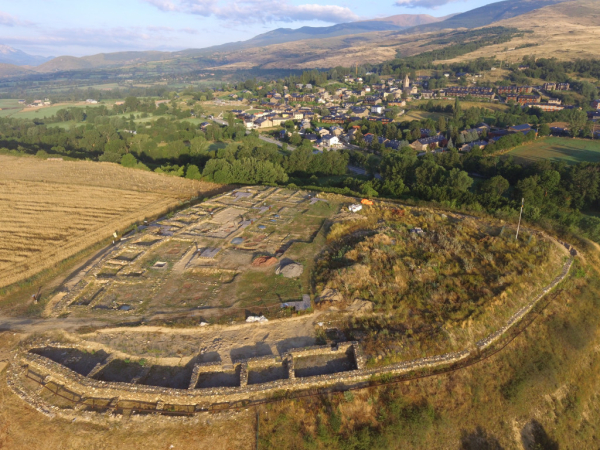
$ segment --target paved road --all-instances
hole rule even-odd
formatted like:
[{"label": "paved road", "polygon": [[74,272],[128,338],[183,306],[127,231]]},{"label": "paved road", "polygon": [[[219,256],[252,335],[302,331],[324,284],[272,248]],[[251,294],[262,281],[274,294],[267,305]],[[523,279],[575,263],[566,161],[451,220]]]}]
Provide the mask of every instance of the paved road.
[{"label": "paved road", "polygon": [[367,171],[366,170],[359,167],[348,165],[348,169],[349,171],[358,175],[367,175]]},{"label": "paved road", "polygon": [[[259,139],[263,140],[265,142],[274,144],[278,146],[278,147],[282,147],[283,143],[273,138],[259,134]],[[297,148],[288,144],[288,150],[292,151],[296,149]],[[245,134],[250,135],[251,133],[252,132],[248,130]]]}]

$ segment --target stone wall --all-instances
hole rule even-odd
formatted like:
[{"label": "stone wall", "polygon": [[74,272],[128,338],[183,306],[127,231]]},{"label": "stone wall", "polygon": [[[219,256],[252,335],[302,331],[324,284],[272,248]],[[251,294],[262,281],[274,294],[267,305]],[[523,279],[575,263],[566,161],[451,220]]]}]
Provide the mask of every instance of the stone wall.
[{"label": "stone wall", "polygon": [[[53,382],[85,398],[112,399],[116,404],[120,400],[137,401],[146,403],[194,406],[195,411],[207,410],[215,405],[247,401],[264,400],[282,391],[293,391],[328,387],[334,385],[347,388],[363,385],[375,377],[388,374],[400,375],[423,369],[440,368],[466,360],[474,354],[469,350],[418,359],[370,369],[365,368],[365,359],[358,342],[344,342],[334,346],[319,346],[290,350],[280,358],[272,356],[254,358],[234,362],[234,366],[241,366],[240,385],[236,387],[226,387],[195,389],[201,373],[223,371],[222,367],[216,363],[195,364],[188,389],[173,389],[127,383],[105,382],[82,376],[48,358],[29,352],[35,345],[20,349],[15,355],[8,378],[11,389],[27,402],[35,405],[35,400],[19,383],[19,377],[26,371],[32,371],[44,378],[44,383]],[[346,372],[295,378],[294,359],[322,355],[348,356],[354,359],[357,368]],[[565,264],[560,275],[529,303],[512,316],[504,327],[477,343],[478,350],[484,350],[492,345],[534,308],[537,303],[566,277],[573,263],[573,255]],[[279,364],[287,367],[289,378],[258,384],[248,385],[248,368],[263,368],[274,367]],[[73,344],[52,344],[51,347],[81,348]],[[40,412],[49,413],[48,407],[39,407]]]}]

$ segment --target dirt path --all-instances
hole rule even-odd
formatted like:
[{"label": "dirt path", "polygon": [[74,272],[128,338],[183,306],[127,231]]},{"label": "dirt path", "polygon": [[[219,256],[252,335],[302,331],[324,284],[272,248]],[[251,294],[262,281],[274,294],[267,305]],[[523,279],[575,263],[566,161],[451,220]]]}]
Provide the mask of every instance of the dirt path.
[{"label": "dirt path", "polygon": [[229,326],[213,325],[203,327],[179,329],[151,326],[144,326],[132,328],[104,328],[82,336],[83,339],[103,344],[110,350],[110,347],[142,348],[151,354],[161,351],[165,354],[178,354],[182,356],[191,356],[200,353],[208,356],[212,355],[215,360],[220,360],[222,365],[226,366],[237,360],[260,356],[280,356],[290,349],[316,345],[315,328],[324,313],[318,312],[313,314],[286,319],[275,320],[264,323],[246,323]]}]

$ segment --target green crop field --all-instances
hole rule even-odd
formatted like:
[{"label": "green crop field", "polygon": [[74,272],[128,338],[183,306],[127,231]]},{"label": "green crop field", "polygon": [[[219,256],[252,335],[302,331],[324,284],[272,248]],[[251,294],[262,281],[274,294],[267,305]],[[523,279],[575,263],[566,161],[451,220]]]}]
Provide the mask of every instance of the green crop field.
[{"label": "green crop field", "polygon": [[33,110],[16,112],[16,113],[11,115],[11,117],[23,119],[32,119],[48,117],[55,115],[57,111],[67,108],[70,106],[83,106],[81,105],[69,105],[61,104],[59,105],[55,105]]},{"label": "green crop field", "polygon": [[2,99],[0,102],[0,117],[5,117],[10,116],[22,110],[25,107],[17,102],[19,101],[15,99]]},{"label": "green crop field", "polygon": [[580,162],[600,162],[600,141],[582,140],[567,138],[550,137],[542,139],[520,147],[508,153],[509,155],[514,156],[517,161],[524,163],[532,163],[536,161],[544,159],[552,161],[563,161],[569,164],[576,164]]}]

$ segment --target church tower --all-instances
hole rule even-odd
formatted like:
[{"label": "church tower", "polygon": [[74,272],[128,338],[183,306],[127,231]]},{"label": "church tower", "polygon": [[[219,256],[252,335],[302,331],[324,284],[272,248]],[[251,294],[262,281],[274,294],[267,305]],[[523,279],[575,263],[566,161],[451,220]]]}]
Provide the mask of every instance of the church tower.
[{"label": "church tower", "polygon": [[406,90],[410,88],[410,80],[408,74],[407,74],[403,82],[403,89]]}]

